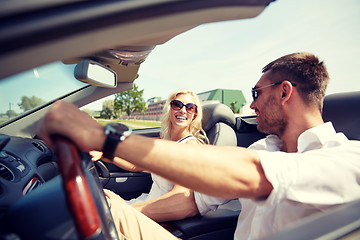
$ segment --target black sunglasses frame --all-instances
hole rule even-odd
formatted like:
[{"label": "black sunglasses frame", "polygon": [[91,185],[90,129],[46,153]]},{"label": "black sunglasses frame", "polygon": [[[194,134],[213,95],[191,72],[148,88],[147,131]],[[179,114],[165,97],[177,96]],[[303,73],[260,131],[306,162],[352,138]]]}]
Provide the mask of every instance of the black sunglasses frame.
[{"label": "black sunglasses frame", "polygon": [[[261,89],[273,86],[279,85],[285,81],[281,81],[279,82],[278,82],[268,85],[261,87],[255,88],[255,87],[251,89],[253,101],[257,101],[255,100],[257,99],[259,95],[258,90]],[[292,86],[294,86],[295,88],[296,84],[297,83],[294,83],[290,82]]]},{"label": "black sunglasses frame", "polygon": [[191,114],[193,113],[197,113],[197,105],[193,103],[184,104],[184,103],[178,100],[172,100],[170,103],[171,106],[173,110],[179,111],[185,106],[187,112]]}]

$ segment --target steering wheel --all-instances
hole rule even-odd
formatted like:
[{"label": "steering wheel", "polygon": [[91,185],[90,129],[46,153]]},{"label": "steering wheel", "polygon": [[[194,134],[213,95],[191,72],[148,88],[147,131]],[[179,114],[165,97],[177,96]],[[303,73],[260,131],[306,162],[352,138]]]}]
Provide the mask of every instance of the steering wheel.
[{"label": "steering wheel", "polygon": [[[80,152],[75,144],[70,140],[61,136],[54,136],[53,138],[55,153],[57,157],[59,170],[63,180],[63,186],[65,193],[67,202],[74,220],[78,233],[81,239],[96,239],[98,236],[101,239],[119,239],[117,233],[102,187],[100,184],[89,184],[89,181],[94,179],[87,179],[82,163]],[[97,188],[92,191],[90,187]]]}]

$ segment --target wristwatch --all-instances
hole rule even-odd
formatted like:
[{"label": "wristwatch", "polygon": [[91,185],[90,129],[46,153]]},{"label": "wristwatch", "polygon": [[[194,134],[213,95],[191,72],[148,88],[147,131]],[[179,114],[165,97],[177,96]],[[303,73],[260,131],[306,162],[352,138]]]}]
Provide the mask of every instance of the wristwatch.
[{"label": "wristwatch", "polygon": [[132,131],[132,130],[125,125],[120,123],[110,123],[105,126],[105,131],[106,139],[102,149],[103,155],[103,157],[105,161],[109,161],[111,162],[113,160],[115,151],[118,144],[119,143],[123,141],[129,136],[131,135]]}]

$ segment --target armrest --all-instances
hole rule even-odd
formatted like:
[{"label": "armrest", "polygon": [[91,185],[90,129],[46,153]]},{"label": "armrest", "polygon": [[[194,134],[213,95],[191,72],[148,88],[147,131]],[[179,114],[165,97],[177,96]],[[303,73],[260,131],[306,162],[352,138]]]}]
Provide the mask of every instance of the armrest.
[{"label": "armrest", "polygon": [[198,239],[196,240],[204,239],[208,240],[215,239],[219,239],[220,235],[222,240],[228,238],[224,236],[229,236],[228,240],[229,239],[233,239],[234,234],[237,224],[238,217],[240,212],[240,206],[237,200],[233,202],[236,204],[230,204],[231,207],[227,207],[219,208],[218,210],[209,212],[203,216],[197,215],[193,217],[175,221],[167,222],[166,225],[170,227],[170,231],[176,236],[182,239]]}]

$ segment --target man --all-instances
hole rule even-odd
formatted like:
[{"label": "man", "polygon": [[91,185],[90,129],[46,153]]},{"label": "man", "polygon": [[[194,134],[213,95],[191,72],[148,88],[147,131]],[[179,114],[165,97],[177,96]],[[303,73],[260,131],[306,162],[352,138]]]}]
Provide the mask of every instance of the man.
[{"label": "man", "polygon": [[[253,100],[251,107],[257,114],[258,130],[271,135],[255,143],[248,149],[237,147],[221,147],[205,145],[193,145],[180,148],[178,144],[161,140],[132,135],[114,146],[114,154],[132,163],[188,188],[193,189],[196,193],[179,190],[179,193],[148,209],[138,209],[155,220],[159,217],[168,220],[172,218],[172,214],[165,214],[170,209],[174,212],[175,219],[199,213],[203,214],[230,199],[240,198],[242,209],[234,239],[262,238],[279,231],[292,224],[314,213],[326,211],[338,205],[360,199],[360,186],[356,179],[360,179],[360,164],[358,158],[360,151],[360,143],[356,141],[349,141],[343,134],[335,132],[331,123],[324,123],[321,114],[323,101],[329,77],[323,62],[310,53],[294,53],[282,57],[268,64],[263,70],[263,75],[252,90]],[[104,128],[95,121],[72,105],[62,102],[57,102],[39,125],[38,134],[51,146],[51,134],[62,134],[73,140],[82,151],[99,150],[107,150],[107,138],[104,133]],[[123,239],[173,239],[172,235],[163,230],[151,220],[132,208],[121,203],[121,199],[115,196],[110,196],[110,203],[115,223]]]}]

